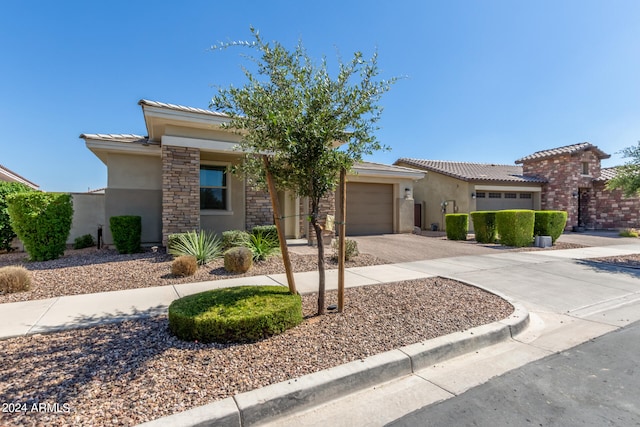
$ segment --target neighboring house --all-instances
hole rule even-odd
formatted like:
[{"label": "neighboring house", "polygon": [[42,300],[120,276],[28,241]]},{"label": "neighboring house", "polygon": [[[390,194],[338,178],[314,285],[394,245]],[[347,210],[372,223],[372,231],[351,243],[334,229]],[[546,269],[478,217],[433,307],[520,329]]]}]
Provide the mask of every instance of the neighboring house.
[{"label": "neighboring house", "polygon": [[[243,153],[238,150],[239,135],[220,127],[230,120],[226,115],[208,110],[144,100],[138,102],[142,109],[148,136],[124,134],[81,134],[88,148],[107,166],[108,180],[104,194],[105,244],[113,242],[108,226],[110,217],[120,215],[141,215],[143,223],[142,243],[167,243],[167,235],[198,229],[210,230],[216,233],[233,229],[250,229],[256,225],[273,224],[273,215],[268,194],[247,185],[245,181],[229,172],[227,168],[242,161]],[[422,172],[401,167],[363,163],[357,165],[348,177],[347,192],[347,230],[351,234],[411,232],[413,226],[413,182],[425,176]],[[285,221],[285,232],[288,238],[309,237],[308,202],[284,193],[279,195]],[[335,214],[335,196],[323,202],[322,215]]]},{"label": "neighboring house", "polygon": [[624,198],[620,190],[606,190],[606,182],[615,175],[615,168],[601,168],[601,160],[611,157],[592,144],[586,142],[537,152],[517,160],[515,165],[502,165],[410,159],[400,159],[393,164],[418,169],[427,172],[427,177],[415,184],[414,195],[417,205],[415,220],[425,229],[436,223],[442,228],[444,213],[508,209],[563,210],[568,212],[567,229],[582,227],[592,229],[604,229],[634,227],[640,226],[640,198]]},{"label": "neighboring house", "polygon": [[35,190],[39,190],[39,186],[5,167],[2,165],[0,165],[0,181],[15,182],[21,183]]}]

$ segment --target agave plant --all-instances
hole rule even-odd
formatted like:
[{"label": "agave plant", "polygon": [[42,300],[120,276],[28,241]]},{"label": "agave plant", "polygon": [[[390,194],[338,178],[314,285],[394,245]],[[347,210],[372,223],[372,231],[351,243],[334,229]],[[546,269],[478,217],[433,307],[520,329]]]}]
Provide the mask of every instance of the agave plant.
[{"label": "agave plant", "polygon": [[168,250],[170,254],[177,256],[191,255],[195,257],[199,265],[203,265],[213,260],[222,256],[222,244],[220,239],[216,236],[204,231],[192,231],[175,235]]},{"label": "agave plant", "polygon": [[247,246],[252,252],[254,261],[259,261],[267,259],[267,258],[280,252],[279,243],[277,236],[275,237],[271,234],[265,233],[261,231],[256,231],[250,235],[249,239],[247,242]]}]

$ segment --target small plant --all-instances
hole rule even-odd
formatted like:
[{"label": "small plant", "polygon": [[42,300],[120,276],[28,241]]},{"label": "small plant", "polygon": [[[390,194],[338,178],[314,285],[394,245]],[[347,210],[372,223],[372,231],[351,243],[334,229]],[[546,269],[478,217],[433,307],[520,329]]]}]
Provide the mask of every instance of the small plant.
[{"label": "small plant", "polygon": [[85,235],[78,237],[74,240],[73,248],[76,249],[82,249],[90,247],[95,246],[95,241],[92,235],[90,234],[85,234]]},{"label": "small plant", "polygon": [[287,288],[280,286],[240,286],[213,290],[187,296],[172,302],[168,310],[169,327],[172,333],[181,339],[189,341],[210,342],[249,342],[259,340],[280,333],[301,323],[303,319],[301,299],[300,295],[290,293]]},{"label": "small plant", "polygon": [[251,234],[247,246],[253,254],[253,261],[259,261],[266,260],[267,258],[276,254],[280,253],[279,241],[276,234],[275,238],[271,233],[266,234],[260,231]]},{"label": "small plant", "polygon": [[261,234],[268,237],[276,240],[276,244],[278,244],[279,240],[278,239],[278,234],[276,225],[261,225],[257,226],[254,226],[252,230],[251,231],[252,234]]},{"label": "small plant", "polygon": [[250,236],[246,231],[238,230],[231,230],[222,232],[222,241],[223,249],[226,250],[233,248],[233,247],[246,246]]},{"label": "small plant", "polygon": [[248,247],[235,247],[226,251],[224,255],[224,266],[225,270],[235,273],[245,273],[253,266],[253,253]]},{"label": "small plant", "polygon": [[639,233],[637,229],[631,228],[627,228],[620,231],[619,234],[620,237],[630,237],[637,238],[639,235]]},{"label": "small plant", "polygon": [[[359,255],[358,245],[356,241],[351,239],[345,239],[345,260],[349,261]],[[332,247],[334,251],[332,259],[337,260],[339,259],[339,239],[332,241]]]},{"label": "small plant", "polygon": [[173,260],[171,267],[171,271],[172,275],[179,277],[185,277],[194,275],[198,269],[198,265],[197,260],[194,256],[188,255],[184,255],[178,257]]},{"label": "small plant", "polygon": [[216,236],[204,231],[190,231],[190,232],[178,234],[174,239],[168,249],[169,253],[175,256],[192,255],[197,259],[198,266],[206,264],[222,255],[222,244],[219,238]]},{"label": "small plant", "polygon": [[136,253],[140,251],[141,237],[141,216],[114,216],[110,218],[110,227],[114,244],[119,253]]},{"label": "small plant", "polygon": [[31,277],[29,271],[23,267],[17,266],[9,266],[0,268],[0,291],[4,293],[13,293],[30,290],[31,285]]}]

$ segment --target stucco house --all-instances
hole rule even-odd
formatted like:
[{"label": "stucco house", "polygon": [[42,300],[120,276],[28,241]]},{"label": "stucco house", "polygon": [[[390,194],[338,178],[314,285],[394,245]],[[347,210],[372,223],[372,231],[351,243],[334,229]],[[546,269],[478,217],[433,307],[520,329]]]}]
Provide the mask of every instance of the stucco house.
[{"label": "stucco house", "polygon": [[[197,229],[204,229],[217,233],[233,229],[250,229],[256,225],[273,224],[273,215],[268,194],[251,187],[243,180],[228,171],[228,167],[242,161],[243,153],[238,150],[239,136],[220,127],[230,119],[220,112],[141,99],[140,103],[148,135],[114,134],[81,134],[87,146],[107,167],[107,186],[104,192],[104,242],[109,245],[112,241],[108,225],[110,216],[123,215],[141,215],[143,223],[142,243],[167,243],[167,235]],[[348,174],[347,193],[347,231],[351,234],[410,232],[413,228],[413,183],[424,176],[423,172],[408,168],[370,163],[360,163]],[[279,195],[285,221],[286,237],[296,238],[309,236],[309,225],[306,219],[309,203],[286,192]],[[323,214],[335,214],[335,197],[329,197],[322,205]]]},{"label": "stucco house", "polygon": [[0,181],[12,182],[16,182],[21,183],[35,190],[39,190],[39,185],[36,184],[21,176],[0,164]]},{"label": "stucco house", "polygon": [[640,198],[624,198],[620,190],[607,191],[605,183],[615,175],[615,168],[601,168],[601,160],[611,156],[592,144],[585,142],[536,152],[516,160],[514,165],[505,165],[441,161],[406,158],[397,159],[394,165],[414,168],[426,172],[426,177],[414,185],[415,213],[415,224],[425,229],[437,224],[440,229],[443,225],[444,214],[456,212],[465,213],[480,210],[520,209],[549,210],[563,210],[568,212],[567,229],[614,229],[640,226]]}]

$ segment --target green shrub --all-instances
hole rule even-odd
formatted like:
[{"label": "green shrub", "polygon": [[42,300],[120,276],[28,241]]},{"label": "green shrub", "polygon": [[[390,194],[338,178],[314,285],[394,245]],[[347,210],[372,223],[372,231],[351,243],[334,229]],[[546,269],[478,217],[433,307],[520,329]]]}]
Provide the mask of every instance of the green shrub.
[{"label": "green shrub", "polygon": [[534,221],[535,214],[533,210],[504,210],[496,212],[496,221],[497,231],[500,237],[500,243],[507,246],[522,247],[531,245],[533,241]]},{"label": "green shrub", "polygon": [[270,239],[274,239],[279,243],[278,234],[276,225],[261,225],[253,227],[251,234],[261,234],[266,237]]},{"label": "green shrub", "polygon": [[7,197],[9,214],[11,219],[11,226],[23,243],[32,260],[41,261],[55,259],[64,254],[66,243],[71,227],[73,212],[72,199],[71,194],[34,192],[12,194]]},{"label": "green shrub", "polygon": [[0,250],[12,251],[11,244],[13,240],[17,236],[12,227],[8,210],[7,196],[19,193],[32,192],[34,190],[27,186],[20,183],[0,181]]},{"label": "green shrub", "polygon": [[557,239],[564,231],[568,215],[566,211],[535,211],[534,226],[534,236],[551,236],[552,240],[553,245]]},{"label": "green shrub", "polygon": [[279,241],[278,238],[271,233],[264,233],[259,230],[252,233],[247,243],[247,246],[253,254],[253,261],[259,261],[266,260],[267,258],[276,254],[280,253]]},{"label": "green shrub", "polygon": [[78,237],[74,240],[74,243],[73,248],[76,249],[81,249],[89,247],[95,246],[95,241],[92,235],[90,234],[85,234],[85,235]]},{"label": "green shrub", "polygon": [[110,218],[110,227],[114,244],[119,253],[136,253],[140,251],[141,239],[141,231],[142,225],[140,216],[125,215],[127,216],[114,216]]},{"label": "green shrub", "polygon": [[227,250],[234,247],[246,246],[250,236],[246,231],[238,230],[230,230],[222,232],[222,240],[223,250]]},{"label": "green shrub", "polygon": [[303,319],[302,312],[301,297],[290,293],[286,287],[278,286],[245,286],[217,289],[184,297],[172,302],[168,310],[169,329],[180,339],[191,341],[212,342],[249,342],[258,340],[280,333],[301,323]]},{"label": "green shrub", "polygon": [[173,260],[171,268],[171,272],[173,276],[181,277],[185,277],[194,275],[197,271],[198,266],[197,261],[195,257],[190,255],[183,255],[185,256],[180,256]]},{"label": "green shrub", "polygon": [[224,253],[224,269],[233,273],[245,273],[253,266],[253,253],[248,247],[236,247],[228,250]]},{"label": "green shrub", "polygon": [[0,268],[0,291],[4,293],[11,293],[25,291],[29,290],[31,286],[31,277],[29,271],[23,267],[19,266],[8,266]]},{"label": "green shrub", "polygon": [[[349,261],[359,255],[358,245],[356,241],[351,239],[345,239],[345,261]],[[339,239],[337,239],[332,242],[332,247],[334,251],[332,258],[335,260],[339,260]]]},{"label": "green shrub", "polygon": [[199,265],[206,264],[222,255],[222,243],[218,237],[202,230],[198,232],[192,231],[176,235],[168,250],[169,253],[176,256],[191,255],[195,257]]},{"label": "green shrub", "polygon": [[480,243],[495,243],[497,238],[496,217],[496,211],[476,211],[470,213],[473,223],[475,236],[475,240]]},{"label": "green shrub", "polygon": [[620,237],[630,237],[637,238],[639,235],[639,231],[633,228],[628,228],[620,231],[619,234]]},{"label": "green shrub", "polygon": [[468,231],[468,214],[463,213],[461,214],[446,214],[445,219],[446,231],[447,239],[452,240],[466,240]]}]

